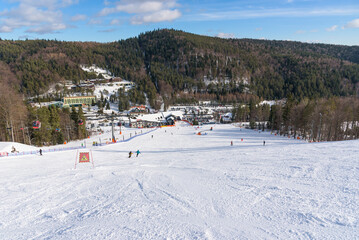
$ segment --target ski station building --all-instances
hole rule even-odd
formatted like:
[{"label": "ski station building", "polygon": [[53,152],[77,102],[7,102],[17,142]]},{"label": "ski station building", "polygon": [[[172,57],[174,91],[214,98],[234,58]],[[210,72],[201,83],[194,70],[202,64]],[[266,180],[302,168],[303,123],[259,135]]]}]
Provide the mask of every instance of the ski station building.
[{"label": "ski station building", "polygon": [[62,107],[70,107],[74,106],[91,105],[94,101],[96,104],[96,96],[79,96],[75,97],[64,97],[62,100]]}]

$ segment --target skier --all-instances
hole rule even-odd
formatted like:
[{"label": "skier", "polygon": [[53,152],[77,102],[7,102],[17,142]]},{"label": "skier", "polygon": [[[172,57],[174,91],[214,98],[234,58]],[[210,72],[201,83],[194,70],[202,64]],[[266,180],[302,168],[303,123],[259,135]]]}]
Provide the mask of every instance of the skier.
[{"label": "skier", "polygon": [[42,157],[42,149],[40,149],[39,152]]},{"label": "skier", "polygon": [[265,141],[263,141],[263,146],[265,146]]},{"label": "skier", "polygon": [[137,158],[140,153],[141,153],[138,149],[136,152],[136,156]]},{"label": "skier", "polygon": [[132,154],[133,154],[131,150],[129,153],[129,158],[131,158]]},{"label": "skier", "polygon": [[233,141],[231,141],[231,146],[233,146]]}]

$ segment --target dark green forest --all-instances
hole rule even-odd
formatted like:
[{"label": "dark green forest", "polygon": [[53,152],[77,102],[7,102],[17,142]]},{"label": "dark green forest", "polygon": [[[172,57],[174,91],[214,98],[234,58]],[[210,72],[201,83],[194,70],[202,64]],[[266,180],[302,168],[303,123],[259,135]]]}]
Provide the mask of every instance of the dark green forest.
[{"label": "dark green forest", "polygon": [[[74,82],[91,77],[89,73],[82,71],[80,64],[95,65],[110,70],[114,75],[137,83],[138,89],[147,94],[154,105],[158,94],[172,102],[176,102],[181,92],[198,93],[199,98],[221,101],[238,101],[243,94],[250,94],[265,99],[283,99],[290,93],[297,99],[356,95],[358,91],[359,73],[359,47],[319,44],[310,44],[297,42],[242,39],[225,39],[196,35],[180,31],[164,29],[145,33],[135,38],[109,43],[81,42],[67,42],[48,40],[30,40],[20,41],[0,40],[0,72],[1,80],[6,82],[26,96],[36,96],[46,91],[51,84],[65,80],[70,80]],[[210,80],[218,80],[218,84],[211,84]],[[204,79],[209,80],[206,85]]]}]

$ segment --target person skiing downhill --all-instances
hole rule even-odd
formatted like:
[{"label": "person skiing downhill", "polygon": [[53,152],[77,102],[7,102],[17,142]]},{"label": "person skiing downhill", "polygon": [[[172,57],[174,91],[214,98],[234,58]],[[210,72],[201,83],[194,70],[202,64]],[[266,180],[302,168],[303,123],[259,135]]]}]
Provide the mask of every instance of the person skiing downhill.
[{"label": "person skiing downhill", "polygon": [[137,158],[140,153],[141,153],[138,149],[136,152],[136,156]]},{"label": "person skiing downhill", "polygon": [[133,154],[131,150],[129,153],[129,157],[127,158],[131,158],[132,154]]},{"label": "person skiing downhill", "polygon": [[40,155],[42,155],[42,149],[39,150]]}]

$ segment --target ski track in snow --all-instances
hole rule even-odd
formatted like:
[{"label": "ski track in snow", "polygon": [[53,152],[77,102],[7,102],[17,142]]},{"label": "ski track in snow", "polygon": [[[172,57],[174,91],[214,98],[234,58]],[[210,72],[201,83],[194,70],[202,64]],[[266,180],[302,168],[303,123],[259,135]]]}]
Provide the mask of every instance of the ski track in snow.
[{"label": "ski track in snow", "polygon": [[[0,239],[359,239],[359,141],[308,143],[256,131],[237,128],[230,125],[213,125],[214,129],[199,137],[194,128],[181,126],[160,129],[150,134],[137,137],[128,142],[92,148],[95,168],[88,164],[80,164],[74,169],[76,151],[47,153],[42,156],[27,156],[0,158]],[[128,158],[128,151],[141,150],[139,157]],[[207,130],[212,126],[203,126],[200,130]],[[262,145],[264,139],[267,146]]]}]

